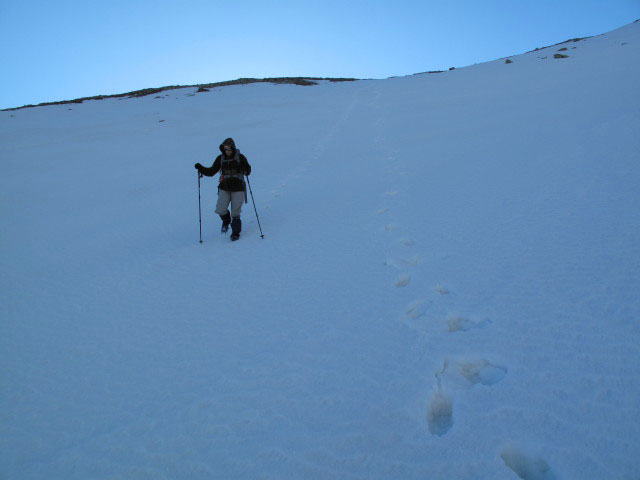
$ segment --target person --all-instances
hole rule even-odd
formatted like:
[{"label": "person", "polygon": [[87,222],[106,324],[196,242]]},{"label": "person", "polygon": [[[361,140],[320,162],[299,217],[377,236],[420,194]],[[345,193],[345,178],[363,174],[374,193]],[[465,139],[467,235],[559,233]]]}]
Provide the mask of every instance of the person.
[{"label": "person", "polygon": [[[251,167],[246,158],[236,147],[233,138],[228,138],[219,146],[221,153],[210,167],[205,167],[196,162],[195,167],[201,175],[211,177],[220,172],[220,176],[218,188],[218,198],[215,211],[221,218],[222,222],[221,232],[226,234],[230,225],[232,230],[231,241],[239,239],[242,226],[240,215],[243,203],[247,203],[245,176],[249,176],[251,172]],[[231,203],[231,212],[228,211]]]}]

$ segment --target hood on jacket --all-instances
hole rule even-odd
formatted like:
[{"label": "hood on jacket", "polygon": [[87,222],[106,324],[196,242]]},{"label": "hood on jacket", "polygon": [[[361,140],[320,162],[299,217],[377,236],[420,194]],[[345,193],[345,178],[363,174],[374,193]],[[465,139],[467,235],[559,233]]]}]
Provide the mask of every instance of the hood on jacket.
[{"label": "hood on jacket", "polygon": [[227,138],[227,139],[223,141],[219,148],[222,154],[225,155],[224,148],[225,144],[226,146],[230,146],[233,150],[231,157],[234,157],[236,153],[236,146],[234,140],[231,138]]}]

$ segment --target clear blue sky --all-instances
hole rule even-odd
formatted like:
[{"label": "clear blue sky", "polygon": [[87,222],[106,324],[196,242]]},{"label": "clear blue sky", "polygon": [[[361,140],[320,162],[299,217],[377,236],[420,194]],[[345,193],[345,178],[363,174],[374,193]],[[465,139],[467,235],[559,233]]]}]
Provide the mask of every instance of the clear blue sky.
[{"label": "clear blue sky", "polygon": [[261,0],[214,1],[146,0],[66,1],[0,0],[0,56],[2,64],[0,79],[0,108],[105,94],[121,93],[149,87],[205,83],[248,77],[300,76],[382,78],[468,65],[520,53],[571,38],[601,34],[640,18],[640,0],[392,0],[317,0],[277,1]]}]

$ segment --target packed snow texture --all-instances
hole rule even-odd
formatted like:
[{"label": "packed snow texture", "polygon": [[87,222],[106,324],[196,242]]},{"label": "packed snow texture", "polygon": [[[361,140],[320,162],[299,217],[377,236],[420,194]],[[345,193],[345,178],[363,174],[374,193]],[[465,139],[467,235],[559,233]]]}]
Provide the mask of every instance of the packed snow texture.
[{"label": "packed snow texture", "polygon": [[[55,479],[587,479],[640,479],[640,97],[640,22],[606,34],[565,45],[568,58],[554,59],[558,46],[443,73],[307,87],[261,84],[220,88],[202,94],[185,88],[143,98],[117,99],[0,112],[1,292],[0,476],[8,480]],[[217,179],[202,179],[203,243],[199,243],[196,161],[210,166],[225,137],[232,137],[253,166],[251,184],[265,239],[261,239],[251,199],[244,207],[242,239],[233,243],[219,233],[220,219],[213,213]]]}]

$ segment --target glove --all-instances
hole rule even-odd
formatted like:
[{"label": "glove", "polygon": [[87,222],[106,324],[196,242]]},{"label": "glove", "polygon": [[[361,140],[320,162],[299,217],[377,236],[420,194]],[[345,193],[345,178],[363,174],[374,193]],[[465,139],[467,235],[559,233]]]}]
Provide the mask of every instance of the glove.
[{"label": "glove", "polygon": [[197,163],[193,166],[200,172],[203,167],[200,163]]},{"label": "glove", "polygon": [[250,174],[250,170],[244,170],[243,174],[246,176],[249,176]]}]

